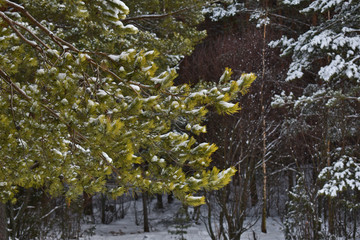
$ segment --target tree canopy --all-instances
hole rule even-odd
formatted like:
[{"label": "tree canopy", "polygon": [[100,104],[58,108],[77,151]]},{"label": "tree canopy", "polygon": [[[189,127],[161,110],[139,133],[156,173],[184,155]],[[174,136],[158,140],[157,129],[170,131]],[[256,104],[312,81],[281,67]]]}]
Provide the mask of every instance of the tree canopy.
[{"label": "tree canopy", "polygon": [[[354,169],[358,169],[358,144],[355,140],[360,126],[358,117],[360,90],[359,86],[360,80],[360,43],[359,28],[360,20],[358,12],[360,5],[359,1],[339,1],[341,2],[317,0],[310,3],[299,11],[304,15],[317,14],[319,24],[310,28],[295,39],[284,36],[280,40],[272,42],[271,45],[282,45],[282,55],[290,55],[292,59],[286,81],[295,81],[299,79],[306,79],[313,75],[313,80],[304,82],[303,92],[299,95],[282,93],[274,96],[273,106],[281,106],[288,105],[294,107],[294,111],[299,113],[296,119],[302,119],[302,129],[315,129],[319,126],[311,126],[309,119],[322,115],[324,124],[322,136],[323,142],[317,146],[318,150],[314,157],[323,159],[319,167],[324,168],[319,175],[319,179],[331,178],[319,192],[334,197],[339,192],[344,190],[346,185],[349,189],[360,189],[360,174],[350,174]],[[327,175],[323,172],[335,172],[345,166],[349,171],[349,181],[343,181],[342,178],[336,177],[337,183],[345,185],[339,188],[332,179],[333,174]],[[297,6],[302,1],[287,1],[286,4]]]},{"label": "tree canopy", "polygon": [[156,49],[159,55],[155,61],[161,69],[164,67],[175,67],[184,56],[191,54],[195,46],[206,36],[206,32],[198,29],[200,24],[204,19],[204,15],[202,11],[203,7],[209,4],[209,0],[151,0],[147,1],[135,0],[125,0],[124,3],[132,10],[126,19],[124,19],[125,23],[133,24],[139,29],[139,33],[133,38],[134,35],[128,35],[129,39],[134,41],[135,45],[149,50]]},{"label": "tree canopy", "polygon": [[[227,68],[218,83],[200,83],[195,86],[184,85],[174,86],[176,71],[171,68],[160,72],[155,62],[159,53],[131,40],[139,37],[138,28],[130,24],[123,24],[130,9],[120,0],[67,1],[49,0],[16,1],[2,0],[0,4],[0,54],[0,197],[1,201],[14,200],[18,188],[42,188],[54,196],[64,194],[69,199],[74,198],[83,192],[92,193],[107,191],[116,197],[132,189],[158,193],[171,191],[180,199],[189,204],[198,205],[205,200],[201,197],[193,197],[201,189],[217,189],[226,185],[235,171],[232,167],[222,171],[210,167],[211,155],[217,148],[214,144],[197,142],[196,135],[207,131],[202,123],[209,109],[224,114],[234,113],[239,110],[238,104],[229,103],[240,93],[244,95],[256,76],[247,73],[237,80],[231,80],[231,70]],[[110,181],[114,184],[110,187],[105,184]]]}]

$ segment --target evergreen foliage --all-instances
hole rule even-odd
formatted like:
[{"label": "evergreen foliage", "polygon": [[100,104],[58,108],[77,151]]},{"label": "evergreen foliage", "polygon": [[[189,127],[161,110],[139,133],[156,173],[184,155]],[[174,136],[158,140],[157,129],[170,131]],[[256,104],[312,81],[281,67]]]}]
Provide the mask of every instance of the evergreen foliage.
[{"label": "evergreen foliage", "polygon": [[[341,221],[347,222],[347,212],[357,211],[353,203],[357,197],[350,196],[356,194],[359,184],[358,174],[359,158],[359,137],[358,130],[360,126],[359,116],[360,98],[360,57],[360,36],[359,31],[360,19],[358,14],[360,6],[359,1],[327,1],[323,0],[305,1],[289,0],[282,3],[297,9],[305,17],[312,20],[307,29],[294,37],[294,35],[283,36],[280,40],[272,42],[270,46],[281,46],[282,56],[291,56],[291,61],[286,82],[290,82],[300,88],[293,92],[286,91],[274,96],[272,106],[277,107],[289,107],[290,116],[284,123],[289,133],[300,136],[305,134],[304,140],[307,141],[308,157],[304,157],[308,163],[312,164],[313,178],[304,181],[314,184],[309,189],[316,189],[319,203],[324,200],[327,208],[318,211],[324,211],[322,229],[329,230],[326,234],[336,237],[343,236],[350,226],[343,227]],[[291,216],[296,223],[298,218],[296,214]],[[356,229],[356,218],[355,218],[352,223]],[[316,232],[317,228],[313,225],[312,230]],[[355,239],[356,230],[352,235]],[[306,230],[301,230],[303,235]],[[293,205],[299,207],[299,203]],[[349,204],[340,204],[344,202]]]},{"label": "evergreen foliage", "polygon": [[176,235],[176,239],[179,240],[186,240],[185,235],[187,232],[187,227],[188,229],[191,225],[190,217],[189,216],[186,209],[183,207],[181,207],[176,214],[174,220],[175,225],[174,228],[176,229],[167,231],[172,235]]},{"label": "evergreen foliage", "polygon": [[22,188],[42,188],[53,196],[64,195],[70,200],[85,192],[92,194],[105,191],[105,184],[110,179],[117,184],[108,191],[115,197],[136,188],[153,193],[172,192],[180,199],[188,204],[197,205],[204,203],[203,197],[193,197],[193,193],[203,189],[218,189],[226,185],[235,171],[232,167],[222,171],[210,167],[211,155],[217,148],[214,144],[197,142],[193,136],[207,131],[202,123],[210,106],[224,114],[235,113],[240,109],[238,105],[228,102],[235,98],[239,92],[245,93],[255,78],[253,74],[245,74],[238,80],[231,80],[231,70],[226,70],[221,84],[201,83],[193,87],[187,85],[173,86],[176,71],[170,68],[165,71],[159,71],[155,63],[158,53],[133,42],[128,34],[137,39],[138,29],[133,25],[122,24],[130,10],[122,1],[115,0],[73,1],[41,0],[6,1],[1,1],[0,23],[2,27],[0,41],[0,90],[0,157],[1,161],[0,176],[1,201],[16,200],[15,195]]},{"label": "evergreen foliage", "polygon": [[[323,168],[319,175],[319,179],[325,182],[325,183],[321,190],[319,190],[319,193],[332,197],[340,196],[340,192],[348,191],[353,192],[360,191],[360,165],[359,160],[345,155],[338,158],[340,159],[331,166]],[[354,209],[360,207],[360,204],[355,202],[355,203],[350,204],[350,208]]]},{"label": "evergreen foliage", "polygon": [[304,176],[300,176],[297,181],[297,183],[289,193],[289,199],[286,206],[287,210],[284,221],[284,227],[285,237],[287,240],[306,239],[323,239],[323,234],[321,231],[321,225],[322,221],[318,215],[317,210],[317,195],[315,189],[309,189],[309,185],[304,182]]},{"label": "evergreen foliage", "polygon": [[151,0],[147,1],[135,0],[125,0],[124,3],[132,10],[124,22],[134,24],[139,28],[139,33],[135,37],[128,35],[136,46],[150,50],[156,49],[159,55],[155,61],[160,68],[165,71],[168,66],[175,68],[183,57],[189,55],[197,44],[206,37],[206,32],[198,29],[198,25],[204,20],[204,16],[201,10],[203,6],[207,5],[209,1],[205,0]]},{"label": "evergreen foliage", "polygon": [[[333,114],[328,116],[337,118],[339,114],[335,109],[341,106],[345,107],[346,114],[356,116],[360,90],[359,88],[360,78],[359,72],[360,66],[360,43],[358,27],[360,23],[360,19],[358,14],[356,14],[360,6],[359,1],[342,1],[338,3],[334,1],[325,1],[319,0],[313,2],[307,7],[299,11],[304,14],[319,14],[319,25],[313,26],[296,39],[283,36],[281,40],[272,42],[271,46],[282,46],[282,55],[290,55],[292,60],[286,81],[290,81],[302,78],[306,78],[308,74],[315,74],[314,82],[308,82],[301,96],[295,96],[291,94],[285,96],[275,95],[273,106],[282,106],[286,104],[293,104],[295,108],[301,109],[304,114],[308,114],[317,109],[316,105],[333,110]],[[353,121],[354,125],[349,126],[349,130],[346,134],[354,135],[353,129],[359,128],[358,121]],[[340,138],[340,133],[335,129],[329,129],[329,131],[337,135],[331,136],[335,140]],[[286,4],[298,5],[302,1],[285,1]]]}]

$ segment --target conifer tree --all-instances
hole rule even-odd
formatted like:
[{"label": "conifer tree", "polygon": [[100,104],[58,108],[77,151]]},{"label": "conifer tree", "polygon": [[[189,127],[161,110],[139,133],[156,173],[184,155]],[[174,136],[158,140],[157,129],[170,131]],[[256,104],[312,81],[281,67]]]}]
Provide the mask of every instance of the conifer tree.
[{"label": "conifer tree", "polygon": [[147,1],[135,0],[124,0],[124,2],[131,10],[128,16],[124,21],[127,23],[133,24],[140,30],[135,39],[129,34],[129,38],[133,40],[137,46],[151,50],[155,49],[160,53],[156,61],[160,69],[166,70],[167,66],[175,67],[181,60],[185,56],[190,54],[194,48],[206,35],[206,31],[198,30],[198,26],[204,19],[203,7],[208,5],[210,1],[204,0],[185,0],[181,1],[175,0],[151,0]]},{"label": "conifer tree", "polygon": [[[239,111],[239,105],[228,102],[237,96],[238,92],[245,93],[255,78],[253,74],[244,74],[239,80],[231,80],[231,69],[226,69],[218,84],[200,83],[193,87],[186,85],[174,86],[173,81],[176,76],[174,68],[159,72],[155,62],[158,53],[135,45],[127,35],[132,34],[135,39],[138,29],[133,25],[123,24],[130,9],[120,0],[67,1],[49,0],[16,1],[2,0],[0,4],[0,23],[2,27],[0,39],[0,166],[0,197],[2,201],[15,200],[16,192],[21,188],[43,188],[53,196],[65,195],[69,201],[84,192],[91,194],[107,190],[115,197],[135,188],[154,193],[173,192],[176,197],[188,204],[197,205],[204,203],[204,197],[193,197],[194,193],[202,189],[218,189],[226,185],[235,171],[233,167],[223,170],[210,168],[211,154],[218,148],[212,144],[199,142],[192,136],[207,131],[202,123],[210,107],[220,113],[229,114]],[[106,190],[105,183],[110,179],[117,186]]]},{"label": "conifer tree", "polygon": [[[331,162],[324,161],[320,167],[331,166],[332,162],[343,161],[350,158],[357,164],[358,152],[353,150],[358,149],[358,132],[354,129],[358,129],[360,122],[359,118],[360,68],[360,41],[359,29],[360,19],[357,12],[360,8],[359,1],[339,1],[341,2],[317,0],[311,3],[299,12],[306,14],[318,14],[318,25],[310,28],[295,39],[284,36],[281,40],[273,42],[272,46],[282,45],[282,55],[290,55],[292,60],[286,81],[304,80],[295,83],[303,87],[302,95],[288,94],[275,95],[273,106],[293,105],[295,110],[303,116],[306,122],[312,116],[325,115],[325,126],[322,133],[323,143],[319,144],[325,151],[320,152],[322,158]],[[291,5],[298,5],[301,1],[284,1]],[[305,122],[307,130],[315,126]]]},{"label": "conifer tree", "polygon": [[[313,179],[311,179],[314,188],[318,189],[318,202],[325,201],[327,208],[322,208],[326,219],[329,235],[339,236],[348,230],[343,230],[341,220],[337,220],[335,215],[344,216],[351,205],[350,213],[358,208],[353,205],[344,203],[352,203],[355,199],[349,196],[354,194],[358,197],[358,192],[360,184],[358,176],[359,163],[359,135],[360,119],[359,111],[360,107],[360,57],[360,36],[359,31],[360,19],[358,14],[360,7],[359,1],[327,1],[323,0],[307,1],[297,1],[289,0],[284,3],[295,7],[309,19],[313,18],[312,25],[297,37],[283,36],[281,40],[273,42],[273,46],[281,46],[283,55],[291,55],[291,62],[286,81],[292,81],[300,90],[293,93],[285,92],[280,95],[276,95],[273,102],[273,106],[291,106],[296,118],[288,119],[288,126],[293,129],[298,128],[301,134],[305,133],[306,139],[313,144],[307,146],[309,154],[309,160],[313,165]],[[358,217],[352,219],[354,226]],[[343,222],[347,221],[345,216]]]}]

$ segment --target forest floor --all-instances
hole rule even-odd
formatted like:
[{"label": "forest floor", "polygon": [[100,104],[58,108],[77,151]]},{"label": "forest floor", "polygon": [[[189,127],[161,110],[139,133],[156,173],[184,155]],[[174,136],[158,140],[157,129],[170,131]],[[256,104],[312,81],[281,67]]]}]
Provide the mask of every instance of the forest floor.
[{"label": "forest floor", "polygon": [[[179,229],[180,224],[176,223],[175,218],[176,213],[181,206],[179,202],[172,203],[164,206],[164,209],[160,210],[151,210],[149,215],[150,231],[149,233],[144,233],[142,221],[142,211],[136,210],[141,208],[140,201],[138,201],[136,208],[132,205],[128,205],[126,216],[122,219],[113,222],[109,224],[84,224],[82,228],[84,232],[82,240],[174,240],[178,239],[197,240],[211,240],[204,224],[201,220],[198,224],[192,222],[184,229],[187,233],[183,235],[184,239],[180,236],[173,233],[176,229],[176,225]],[[248,240],[285,240],[282,230],[282,225],[279,218],[270,218],[267,219],[267,233],[265,234],[261,232],[260,221],[258,221],[244,233],[242,234],[241,239]],[[135,224],[137,218],[139,224]],[[137,216],[135,215],[135,211],[138,211]],[[202,212],[206,209],[204,206]],[[189,211],[191,214],[191,209]]]}]

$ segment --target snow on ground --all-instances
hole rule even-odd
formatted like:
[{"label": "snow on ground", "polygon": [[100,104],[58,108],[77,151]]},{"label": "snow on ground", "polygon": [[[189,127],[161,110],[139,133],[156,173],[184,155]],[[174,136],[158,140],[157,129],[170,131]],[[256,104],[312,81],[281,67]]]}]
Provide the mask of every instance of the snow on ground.
[{"label": "snow on ground", "polygon": [[[165,205],[165,210],[151,210],[149,216],[151,233],[143,233],[143,224],[135,225],[135,217],[133,205],[129,206],[127,214],[124,219],[118,220],[110,224],[90,224],[82,226],[83,230],[93,228],[95,234],[92,236],[85,236],[80,240],[171,240],[180,239],[179,235],[170,234],[169,230],[174,230],[174,217],[181,204],[176,202],[170,205]],[[267,226],[268,234],[261,233],[260,220],[250,229],[241,236],[241,239],[246,240],[254,240],[254,235],[256,240],[285,240],[284,235],[281,229],[281,221],[277,218],[267,218]],[[211,240],[206,230],[204,223],[200,222],[200,224],[193,223],[189,228],[185,229],[188,233],[183,236],[189,240]],[[141,221],[142,216],[141,211],[141,205],[136,207],[138,214],[138,218]]]},{"label": "snow on ground", "polygon": [[[97,234],[88,239],[95,240],[174,240],[180,237],[177,235],[173,235],[166,230],[155,231],[148,233],[144,233],[142,230],[142,226],[137,226],[133,223],[129,223],[128,221],[120,221],[113,224],[105,225],[97,225]],[[281,232],[281,226],[278,221],[278,219],[268,218],[267,226],[268,234],[261,233],[260,226],[260,221],[251,229],[246,232],[242,235],[241,239],[246,240],[254,240],[254,233],[257,240],[285,240],[282,230]],[[212,240],[209,236],[203,223],[200,225],[191,227],[186,230],[188,233],[184,235],[186,239],[191,240]]]}]

